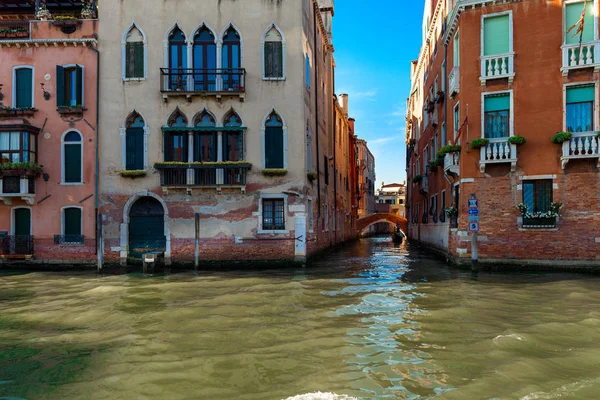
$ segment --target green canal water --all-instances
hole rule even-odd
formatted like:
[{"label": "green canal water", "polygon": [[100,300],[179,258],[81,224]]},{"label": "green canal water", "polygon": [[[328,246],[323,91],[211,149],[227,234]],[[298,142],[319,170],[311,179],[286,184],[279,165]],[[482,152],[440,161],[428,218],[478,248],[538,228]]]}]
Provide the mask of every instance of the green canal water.
[{"label": "green canal water", "polygon": [[0,399],[252,399],[277,400],[318,391],[364,399],[600,399],[600,279],[592,276],[561,274],[473,274],[448,267],[427,254],[405,246],[395,246],[386,238],[363,240],[333,253],[306,269],[169,274],[150,277],[141,275],[99,276],[88,273],[0,273]]}]

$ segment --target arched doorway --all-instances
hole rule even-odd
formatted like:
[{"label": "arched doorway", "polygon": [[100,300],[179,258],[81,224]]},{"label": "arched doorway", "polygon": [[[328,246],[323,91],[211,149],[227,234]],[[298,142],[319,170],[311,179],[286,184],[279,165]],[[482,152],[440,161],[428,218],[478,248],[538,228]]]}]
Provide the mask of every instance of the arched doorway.
[{"label": "arched doorway", "polygon": [[166,252],[166,245],[164,209],[161,203],[157,199],[147,196],[138,199],[132,206],[129,212],[129,257],[139,259],[145,253],[158,252],[162,253]]}]

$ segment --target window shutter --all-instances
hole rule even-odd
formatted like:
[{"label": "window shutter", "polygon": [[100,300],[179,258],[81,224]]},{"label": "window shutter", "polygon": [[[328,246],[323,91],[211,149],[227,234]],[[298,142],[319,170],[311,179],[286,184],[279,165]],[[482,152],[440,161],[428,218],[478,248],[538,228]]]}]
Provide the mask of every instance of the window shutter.
[{"label": "window shutter", "polygon": [[566,97],[567,103],[576,103],[589,102],[593,102],[595,98],[594,90],[594,86],[592,85],[590,86],[580,86],[572,88],[567,88],[566,93]]},{"label": "window shutter", "polygon": [[485,112],[489,112],[500,111],[510,110],[510,95],[502,95],[500,96],[486,96],[484,100],[484,104]]},{"label": "window shutter", "polygon": [[264,53],[265,61],[264,59],[265,67],[265,77],[269,77],[267,78],[273,77],[273,46],[274,42],[265,42],[264,47]]},{"label": "window shutter", "polygon": [[66,183],[78,183],[82,182],[81,175],[81,144],[68,144],[64,146],[64,174]]},{"label": "window shutter", "polygon": [[127,44],[126,42],[125,57],[126,57],[125,62],[125,78],[129,78],[133,77],[133,64],[134,60],[133,51],[133,43],[128,42]]},{"label": "window shutter", "polygon": [[509,39],[509,15],[502,15],[495,17],[489,17],[484,19],[484,55],[489,55],[504,54],[510,52]]},{"label": "window shutter", "polygon": [[32,70],[28,68],[17,69],[15,74],[16,80],[16,95],[15,104],[17,108],[32,107],[32,93],[33,89],[32,84]]},{"label": "window shutter", "polygon": [[65,96],[66,92],[65,81],[64,70],[62,66],[56,66],[56,79],[57,81],[56,90],[57,106],[65,106]]},{"label": "window shutter", "polygon": [[273,76],[279,78],[283,78],[283,50],[282,52],[283,44],[280,42],[273,42],[274,47],[273,56]]},{"label": "window shutter", "polygon": [[81,209],[75,208],[68,208],[64,210],[64,219],[65,217],[64,226],[64,235],[81,235]]},{"label": "window shutter", "polygon": [[144,46],[143,42],[133,42],[134,54],[133,53],[134,66],[133,77],[140,78],[144,78]]},{"label": "window shutter", "polygon": [[128,128],[126,134],[126,170],[140,170],[144,168],[143,161],[144,148],[143,143],[143,137],[144,133],[143,128]]},{"label": "window shutter", "polygon": [[[594,40],[594,1],[588,1],[588,2],[584,19],[584,27],[582,41],[585,42],[589,42]],[[583,11],[583,2],[578,2],[580,3],[568,4],[565,7],[566,20],[565,29],[567,30],[578,23]],[[580,40],[580,34],[574,35],[578,27],[577,25],[571,32],[565,32],[565,44],[577,44]]]},{"label": "window shutter", "polygon": [[83,106],[84,92],[83,94],[84,89],[83,82],[83,67],[77,64],[76,69],[76,104],[79,105]]}]

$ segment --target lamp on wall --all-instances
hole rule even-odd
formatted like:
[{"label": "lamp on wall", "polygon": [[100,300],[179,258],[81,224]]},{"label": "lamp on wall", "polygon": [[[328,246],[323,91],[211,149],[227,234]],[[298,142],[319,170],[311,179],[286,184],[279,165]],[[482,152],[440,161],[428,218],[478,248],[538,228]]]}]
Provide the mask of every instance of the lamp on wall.
[{"label": "lamp on wall", "polygon": [[41,84],[40,82],[41,88],[44,94],[43,95],[45,100],[49,100],[51,96],[49,92],[45,90],[45,83],[42,82]]}]

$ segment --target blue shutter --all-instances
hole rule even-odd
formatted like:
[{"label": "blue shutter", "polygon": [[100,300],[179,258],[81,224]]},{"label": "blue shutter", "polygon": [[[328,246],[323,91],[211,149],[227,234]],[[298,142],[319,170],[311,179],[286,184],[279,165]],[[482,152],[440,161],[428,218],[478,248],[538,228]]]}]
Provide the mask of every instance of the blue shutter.
[{"label": "blue shutter", "polygon": [[567,88],[566,95],[567,103],[572,103],[593,102],[595,98],[595,88],[593,84],[588,86],[580,86],[572,88]]},{"label": "blue shutter", "polygon": [[495,96],[486,96],[484,100],[484,112],[502,111],[506,110],[510,110],[510,95],[506,94],[505,95]]},{"label": "blue shutter", "polygon": [[32,94],[33,90],[32,81],[32,70],[28,68],[21,68],[16,70],[15,75],[16,94],[15,105],[18,109],[19,108],[33,107],[32,100]]},{"label": "blue shutter", "polygon": [[77,64],[76,69],[76,104],[82,106],[84,105],[84,94],[83,73],[83,67]]}]

